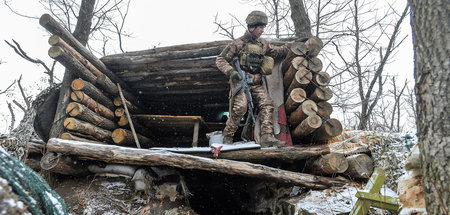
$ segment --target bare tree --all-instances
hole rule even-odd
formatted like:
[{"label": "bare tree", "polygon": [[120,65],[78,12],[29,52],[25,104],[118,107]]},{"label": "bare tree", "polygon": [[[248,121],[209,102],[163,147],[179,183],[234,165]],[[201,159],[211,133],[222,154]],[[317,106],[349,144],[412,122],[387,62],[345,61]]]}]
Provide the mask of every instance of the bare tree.
[{"label": "bare tree", "polygon": [[[341,61],[340,63],[335,61],[330,63],[334,70],[333,79],[335,82],[335,86],[345,83],[351,83],[350,87],[336,88],[337,100],[341,100],[348,101],[349,97],[354,97],[356,92],[359,98],[360,110],[357,116],[359,121],[358,125],[358,129],[367,129],[370,117],[380,98],[383,94],[383,86],[386,81],[383,75],[385,66],[389,61],[391,56],[399,46],[403,42],[404,38],[398,39],[401,24],[408,13],[408,7],[407,5],[397,20],[384,23],[389,16],[396,13],[394,10],[378,19],[367,20],[362,18],[370,17],[371,8],[364,10],[364,6],[365,2],[361,2],[354,0],[351,8],[352,12],[352,23],[350,33],[346,38],[332,42]],[[350,46],[354,49],[351,51],[345,48]],[[390,26],[394,29],[388,32]],[[378,55],[379,60],[373,60]],[[388,41],[385,43],[381,42],[384,39]],[[357,86],[355,93],[353,86]],[[342,98],[338,95],[344,95]]]},{"label": "bare tree", "polygon": [[[400,127],[401,109],[400,109],[402,102],[401,98],[402,98],[405,89],[406,89],[408,81],[406,80],[402,88],[398,89],[396,77],[394,75],[391,80],[392,90],[388,91],[393,95],[394,103],[391,118],[391,120],[390,127],[392,131],[396,131],[398,132],[401,130]],[[396,117],[397,120],[396,127],[394,127],[394,123]]]}]

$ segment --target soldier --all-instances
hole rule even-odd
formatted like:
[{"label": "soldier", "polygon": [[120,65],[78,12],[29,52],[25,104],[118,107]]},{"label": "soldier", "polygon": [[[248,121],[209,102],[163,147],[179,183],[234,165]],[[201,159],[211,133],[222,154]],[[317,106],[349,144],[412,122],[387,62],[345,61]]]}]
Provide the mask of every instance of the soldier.
[{"label": "soldier", "polygon": [[234,40],[229,44],[226,47],[216,59],[216,65],[230,80],[230,116],[226,122],[226,126],[222,133],[223,137],[223,143],[228,144],[233,143],[233,137],[239,125],[241,119],[247,111],[247,99],[242,88],[235,94],[231,92],[239,85],[243,77],[239,74],[235,65],[235,61],[238,60],[243,71],[249,76],[252,81],[250,85],[251,95],[261,116],[261,135],[260,144],[264,147],[285,145],[284,143],[273,136],[273,116],[274,107],[273,102],[262,84],[262,79],[263,75],[270,75],[271,71],[270,64],[273,68],[273,58],[278,58],[285,57],[289,50],[287,46],[274,46],[264,39],[260,38],[268,21],[266,14],[260,11],[252,11],[246,18],[247,30],[243,36]]}]

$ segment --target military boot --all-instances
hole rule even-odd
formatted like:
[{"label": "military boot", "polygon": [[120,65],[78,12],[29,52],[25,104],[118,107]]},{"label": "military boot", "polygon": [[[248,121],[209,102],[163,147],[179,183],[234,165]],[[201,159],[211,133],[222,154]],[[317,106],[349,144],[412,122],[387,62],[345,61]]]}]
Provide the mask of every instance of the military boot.
[{"label": "military boot", "polygon": [[261,137],[260,143],[261,147],[266,147],[279,146],[277,147],[285,146],[286,142],[285,141],[281,141],[276,138],[271,134],[263,134]]},{"label": "military boot", "polygon": [[222,143],[225,144],[232,144],[233,142],[233,137],[229,136],[223,136],[223,140]]}]

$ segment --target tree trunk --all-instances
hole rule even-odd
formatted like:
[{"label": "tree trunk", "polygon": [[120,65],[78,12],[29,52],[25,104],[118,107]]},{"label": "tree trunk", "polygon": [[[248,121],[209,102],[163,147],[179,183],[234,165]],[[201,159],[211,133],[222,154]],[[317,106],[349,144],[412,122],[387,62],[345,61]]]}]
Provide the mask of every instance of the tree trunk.
[{"label": "tree trunk", "polygon": [[112,132],[98,127],[90,123],[75,119],[76,118],[74,118],[69,117],[64,120],[64,127],[69,130],[82,133],[82,134],[86,134],[91,136],[100,141],[112,142],[111,141],[111,136]]},{"label": "tree trunk", "polygon": [[80,156],[87,159],[104,161],[111,163],[116,163],[134,165],[159,166],[169,166],[186,169],[195,169],[218,172],[227,174],[247,176],[264,179],[316,189],[323,189],[332,186],[342,186],[347,182],[340,179],[335,179],[288,171],[251,163],[219,159],[210,159],[196,156],[180,154],[157,150],[135,149],[109,145],[98,145],[80,142],[71,141],[54,138],[48,141],[47,147],[51,151],[62,153],[67,153]]},{"label": "tree trunk", "polygon": [[348,169],[349,165],[349,163],[346,158],[343,154],[335,153],[331,153],[322,156],[314,160],[309,168],[312,169],[314,174],[322,175],[323,174],[330,174],[343,173]]},{"label": "tree trunk", "polygon": [[303,89],[299,88],[295,88],[297,89],[293,89],[290,93],[285,104],[286,113],[289,114],[293,111],[297,109],[304,100],[305,102],[306,97],[306,93]]},{"label": "tree trunk", "polygon": [[369,179],[374,170],[374,166],[372,158],[365,154],[357,154],[347,157],[348,163],[348,168],[346,172],[345,170],[345,175],[346,175],[352,178],[363,179]]},{"label": "tree trunk", "polygon": [[304,6],[303,1],[297,0],[289,0],[289,2],[291,10],[291,19],[293,20],[295,31],[296,37],[301,38],[308,38],[312,36],[311,31],[311,26],[309,18]]},{"label": "tree trunk", "polygon": [[85,106],[79,103],[74,102],[70,102],[72,103],[69,103],[66,109],[66,113],[71,116],[82,120],[105,129],[112,131],[118,127],[117,124],[112,121],[101,116],[92,111]]},{"label": "tree trunk", "polygon": [[450,165],[448,161],[450,160],[450,152],[446,149],[450,148],[449,134],[450,128],[450,123],[448,106],[449,102],[449,78],[450,64],[448,63],[450,50],[449,31],[450,22],[449,18],[448,1],[436,0],[425,1],[413,0],[409,0],[411,11],[411,24],[413,32],[413,38],[415,61],[415,76],[418,119],[416,121],[418,130],[419,146],[421,154],[423,177],[423,185],[425,193],[425,200],[428,214],[447,214],[450,206]]},{"label": "tree trunk", "polygon": [[71,93],[70,98],[74,101],[80,103],[84,105],[93,111],[108,119],[113,120],[115,119],[114,114],[111,110],[96,101],[83,92],[81,91],[75,91]]}]

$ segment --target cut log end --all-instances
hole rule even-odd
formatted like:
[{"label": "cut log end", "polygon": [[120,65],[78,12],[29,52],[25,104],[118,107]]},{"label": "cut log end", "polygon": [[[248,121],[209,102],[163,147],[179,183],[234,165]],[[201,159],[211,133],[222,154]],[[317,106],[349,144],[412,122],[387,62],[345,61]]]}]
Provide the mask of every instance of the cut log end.
[{"label": "cut log end", "polygon": [[308,62],[304,57],[298,56],[299,57],[295,57],[291,62],[292,66],[297,70],[298,70],[303,67],[308,67]]},{"label": "cut log end", "polygon": [[114,98],[114,102],[113,100],[114,105],[118,107],[122,106],[123,103],[120,97],[118,97]]},{"label": "cut log end", "polygon": [[61,38],[57,35],[53,35],[49,38],[48,43],[53,46],[54,46],[58,44],[60,42]]},{"label": "cut log end", "polygon": [[39,24],[42,26],[46,25],[46,24],[52,20],[52,17],[48,14],[44,14],[40,17],[39,22]]},{"label": "cut log end", "polygon": [[82,90],[85,86],[85,84],[83,80],[81,79],[77,79],[73,80],[71,84],[71,88],[74,90]]},{"label": "cut log end", "polygon": [[58,154],[53,152],[47,152],[49,153],[44,154],[42,158],[41,157],[40,165],[42,169],[46,170],[50,170],[54,168],[58,165],[60,157],[60,156],[56,155]]},{"label": "cut log end", "polygon": [[115,143],[120,144],[124,143],[126,141],[126,137],[127,133],[124,129],[115,129],[112,133],[112,138]]},{"label": "cut log end", "polygon": [[347,157],[348,163],[348,168],[346,172],[343,174],[345,174],[352,178],[366,179],[370,178],[370,177],[374,170],[374,167],[372,158],[365,154],[358,154],[351,156]]},{"label": "cut log end", "polygon": [[114,113],[116,117],[119,117],[124,116],[125,112],[125,109],[123,108],[117,108]]},{"label": "cut log end", "polygon": [[128,125],[129,123],[128,119],[125,115],[121,115],[123,116],[120,116],[119,121],[116,123],[120,126],[123,127]]},{"label": "cut log end", "polygon": [[320,86],[327,86],[329,84],[330,80],[331,79],[329,74],[325,72],[319,72],[314,78],[315,83],[316,83]]},{"label": "cut log end", "polygon": [[72,118],[66,118],[64,121],[64,127],[70,130],[76,129],[75,128],[76,124],[76,122],[77,124],[76,119]]},{"label": "cut log end", "polygon": [[301,107],[303,112],[307,115],[309,116],[311,115],[315,115],[318,110],[318,108],[315,102],[311,100],[307,100],[303,102]]},{"label": "cut log end", "polygon": [[72,103],[69,103],[66,109],[66,113],[73,117],[78,115],[82,113],[83,109],[82,109],[80,104],[75,102],[70,102]]},{"label": "cut log end", "polygon": [[344,173],[348,168],[348,162],[346,158],[343,154],[335,153],[331,153],[323,156],[319,158],[314,161],[312,166],[313,168],[313,172],[316,174],[327,174]]},{"label": "cut log end", "polygon": [[48,53],[51,58],[56,58],[60,56],[64,53],[64,50],[60,47],[56,46],[52,46],[49,50]]}]

